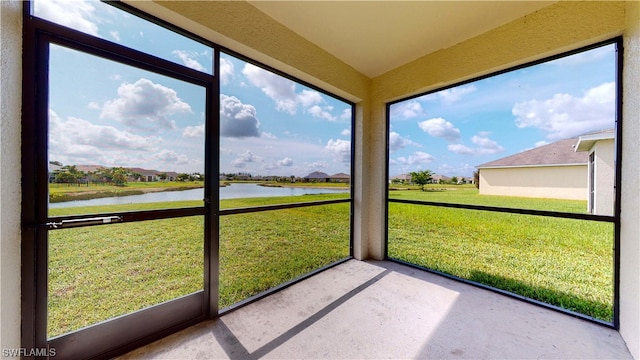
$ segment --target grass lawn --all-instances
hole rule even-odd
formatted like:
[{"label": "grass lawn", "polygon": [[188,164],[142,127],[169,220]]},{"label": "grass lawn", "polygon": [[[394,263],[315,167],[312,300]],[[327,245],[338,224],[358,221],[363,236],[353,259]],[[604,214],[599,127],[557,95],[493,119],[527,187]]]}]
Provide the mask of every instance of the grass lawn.
[{"label": "grass lawn", "polygon": [[[609,321],[612,313],[612,266],[613,224],[405,204],[391,203],[389,207],[389,256],[503,289]],[[48,333],[51,337],[203,289],[203,216],[49,231],[49,300]],[[349,203],[223,216],[220,219],[220,308],[225,307],[349,255]],[[585,202],[574,202],[479,196],[474,188],[451,191],[393,191],[391,197],[435,201],[447,201],[577,212],[583,212]],[[85,213],[97,213],[177,207],[202,206],[202,201],[49,209],[52,216]],[[279,203],[346,198],[346,193],[285,197],[221,200],[221,209]]]},{"label": "grass lawn", "polygon": [[[489,285],[607,321],[612,321],[613,283],[613,224],[609,223],[490,212],[395,203],[389,203],[389,237],[388,250],[389,256],[463,278]],[[531,199],[476,195],[473,190],[444,192],[400,191],[393,193],[393,198],[418,199],[428,201],[469,203],[496,206],[505,206],[574,212],[581,212],[585,202]]]},{"label": "grass lawn", "polygon": [[[49,232],[49,261],[48,336],[52,337],[203,289],[203,216],[57,230]],[[220,220],[220,306],[225,307],[349,255],[349,203],[223,216]],[[162,203],[51,209],[52,216],[82,213],[98,213],[162,208]],[[256,199],[235,199],[221,201],[222,208],[250,206]],[[305,195],[307,201],[344,198],[343,194],[329,195]],[[186,207],[202,205],[199,201],[166,203],[172,207]],[[271,201],[275,203],[300,201],[298,196],[288,200],[278,196]]]}]

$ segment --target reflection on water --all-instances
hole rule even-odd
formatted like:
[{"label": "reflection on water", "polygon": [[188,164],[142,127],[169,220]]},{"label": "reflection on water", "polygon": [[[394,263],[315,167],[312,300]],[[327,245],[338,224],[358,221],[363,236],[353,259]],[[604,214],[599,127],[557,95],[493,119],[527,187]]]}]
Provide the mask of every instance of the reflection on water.
[{"label": "reflection on water", "polygon": [[[203,188],[180,191],[171,191],[147,193],[146,194],[117,197],[111,197],[95,199],[63,202],[49,204],[49,208],[77,207],[82,206],[111,205],[157,202],[198,200],[202,200],[204,196]],[[341,193],[345,193],[349,191],[348,189],[334,189],[287,187],[265,187],[254,184],[234,184],[220,188],[220,199],[284,196],[294,196],[310,194]]]}]

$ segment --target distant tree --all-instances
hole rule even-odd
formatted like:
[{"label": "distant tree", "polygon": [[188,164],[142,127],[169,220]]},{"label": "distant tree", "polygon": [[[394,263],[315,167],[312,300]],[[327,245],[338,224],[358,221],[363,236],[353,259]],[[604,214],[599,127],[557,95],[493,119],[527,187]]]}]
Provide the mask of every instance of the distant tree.
[{"label": "distant tree", "polygon": [[127,179],[129,174],[129,170],[122,167],[115,167],[109,169],[111,174],[111,181],[117,186],[125,186],[127,182]]},{"label": "distant tree", "polygon": [[63,164],[61,162],[57,161],[51,161],[48,163],[54,165],[59,166],[63,166]]},{"label": "distant tree", "polygon": [[421,190],[424,191],[424,185],[426,185],[432,179],[433,173],[432,171],[428,170],[424,170],[422,171],[414,172],[410,172],[411,180],[412,182],[421,186]]},{"label": "distant tree", "polygon": [[189,174],[183,173],[181,173],[176,176],[175,181],[182,182],[189,181],[191,177]]},{"label": "distant tree", "polygon": [[100,168],[94,173],[99,177],[105,180],[106,182],[111,183],[117,186],[125,186],[130,172],[128,169],[121,167],[115,167],[111,168]]},{"label": "distant tree", "polygon": [[165,180],[166,180],[168,176],[166,172],[162,172],[164,173],[158,173],[157,175],[159,179],[164,181]]},{"label": "distant tree", "polygon": [[451,183],[454,184],[458,184],[458,178],[455,176],[454,175],[451,179]]},{"label": "distant tree", "polygon": [[87,175],[85,172],[78,170],[75,165],[66,165],[54,172],[54,181],[57,183],[66,183],[70,184],[74,183],[75,184],[79,183],[81,179],[85,178]]}]

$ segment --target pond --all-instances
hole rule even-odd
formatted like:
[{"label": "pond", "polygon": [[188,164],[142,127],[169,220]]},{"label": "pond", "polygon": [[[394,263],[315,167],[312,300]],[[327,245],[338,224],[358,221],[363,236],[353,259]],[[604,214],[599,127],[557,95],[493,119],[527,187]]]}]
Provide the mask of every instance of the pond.
[{"label": "pond", "polygon": [[[49,204],[49,208],[59,208],[102,205],[115,205],[137,203],[195,200],[203,200],[203,188],[189,190],[179,191],[171,191],[147,193],[146,194],[117,197],[112,197],[84,200],[53,203]],[[294,196],[312,194],[347,193],[349,189],[330,189],[310,187],[311,188],[293,187],[266,187],[251,183],[247,184],[234,183],[228,186],[220,188],[220,199],[246,198],[261,197],[286,196]]]}]

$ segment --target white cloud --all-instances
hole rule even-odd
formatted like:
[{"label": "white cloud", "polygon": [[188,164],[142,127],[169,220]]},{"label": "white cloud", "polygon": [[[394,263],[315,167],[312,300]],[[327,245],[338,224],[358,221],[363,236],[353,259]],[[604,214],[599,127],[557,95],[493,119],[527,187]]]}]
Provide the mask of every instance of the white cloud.
[{"label": "white cloud", "polygon": [[438,96],[444,104],[448,104],[449,105],[454,103],[458,101],[465,95],[475,92],[478,89],[473,85],[466,86],[460,86],[448,89],[438,92]]},{"label": "white cloud", "polygon": [[204,123],[201,124],[196,126],[188,126],[184,128],[182,135],[184,137],[195,138],[200,137],[204,137],[205,127]]},{"label": "white cloud", "polygon": [[260,137],[259,127],[260,123],[256,116],[257,112],[254,106],[242,103],[238,98],[221,94],[220,113],[220,135],[226,137]]},{"label": "white cloud", "polygon": [[551,98],[544,100],[531,100],[515,104],[511,112],[516,118],[515,123],[520,128],[530,127],[539,129],[545,132],[547,139],[555,140],[573,137],[591,131],[613,128],[615,119],[615,82],[608,82],[587,90],[582,97],[577,97],[567,94],[556,94]]},{"label": "white cloud", "polygon": [[311,172],[314,171],[319,171],[328,167],[328,165],[326,162],[322,161],[317,161],[306,165],[308,166],[307,167],[307,170]]},{"label": "white cloud", "polygon": [[246,163],[251,163],[262,162],[263,158],[254,154],[251,151],[247,150],[245,152],[241,154],[235,159],[231,162],[232,166],[238,168],[243,168],[248,164]]},{"label": "white cloud", "polygon": [[307,111],[312,114],[312,116],[330,121],[335,121],[336,119],[331,113],[332,107],[328,106],[323,108],[317,105],[313,105],[315,106],[310,107]]},{"label": "white cloud", "polygon": [[219,67],[221,84],[223,85],[227,85],[231,79],[232,78],[234,77],[235,73],[234,64],[229,59],[225,58],[220,58],[220,63]]},{"label": "white cloud", "polygon": [[161,161],[163,163],[169,165],[183,165],[189,163],[189,159],[186,155],[182,154],[177,154],[175,151],[164,149],[158,153],[154,155],[154,158]]},{"label": "white cloud", "polygon": [[496,141],[489,139],[489,132],[480,132],[472,137],[471,136],[471,141],[477,146],[472,148],[467,146],[463,144],[452,144],[448,145],[448,150],[454,153],[462,155],[473,155],[477,156],[493,154],[499,153],[505,150]]},{"label": "white cloud", "polygon": [[534,145],[534,147],[537,147],[535,148],[549,144],[549,142],[544,140],[543,140],[536,142]]},{"label": "white cloud", "polygon": [[477,135],[474,135],[471,139],[472,142],[478,146],[475,151],[480,155],[495,154],[504,151],[504,148],[497,143],[496,141],[489,139],[489,133],[485,132],[481,132]]},{"label": "white cloud", "polygon": [[460,131],[457,127],[456,129],[453,124],[447,121],[442,118],[434,118],[432,119],[426,120],[418,123],[418,126],[425,132],[434,137],[438,137],[443,138],[450,142],[456,142],[460,137]]},{"label": "white cloud", "polygon": [[175,50],[171,53],[178,57],[182,62],[186,66],[192,69],[199,71],[205,72],[207,69],[196,60],[197,54],[192,53],[184,50]]},{"label": "white cloud", "polygon": [[49,148],[51,158],[67,163],[77,164],[84,163],[111,164],[114,158],[130,156],[134,153],[147,153],[156,151],[157,147],[164,140],[156,136],[142,136],[123,131],[111,126],[97,125],[85,120],[69,116],[66,120],[61,119],[54,111],[50,109],[49,114],[50,133]]},{"label": "white cloud", "polygon": [[406,101],[396,104],[392,105],[391,112],[391,116],[394,117],[399,116],[406,119],[424,115],[425,114],[424,110],[421,104],[417,101],[414,100],[410,101]]},{"label": "white cloud", "polygon": [[246,64],[243,69],[242,72],[254,86],[258,87],[270,98],[275,101],[277,110],[287,112],[293,115],[296,113],[298,98],[295,89],[295,83],[290,80],[263,69],[251,64]]},{"label": "white cloud", "polygon": [[446,105],[450,105],[461,100],[463,96],[477,91],[477,88],[473,85],[468,85],[466,86],[460,86],[444,90],[419,97],[417,100],[422,101],[432,101],[439,100]]},{"label": "white cloud", "polygon": [[462,144],[449,144],[448,146],[448,150],[457,154],[469,155],[473,155],[474,154],[474,150]]},{"label": "white cloud", "polygon": [[408,157],[400,157],[396,158],[396,162],[406,165],[425,165],[430,163],[434,161],[435,157],[429,154],[424,152],[418,151]]},{"label": "white cloud", "polygon": [[339,139],[336,140],[330,139],[325,147],[325,150],[331,153],[333,153],[340,162],[348,164],[351,160],[351,142],[347,140],[343,140]]},{"label": "white cloud", "polygon": [[85,33],[96,36],[98,35],[98,20],[94,14],[96,9],[90,1],[50,0],[48,1],[35,1],[34,3],[36,14],[42,17],[71,28],[76,29]]},{"label": "white cloud", "polygon": [[[261,89],[263,93],[275,102],[277,110],[286,112],[292,115],[296,115],[299,105],[312,116],[330,121],[336,121],[337,117],[333,115],[333,106],[321,106],[324,102],[322,95],[318,91],[304,89],[299,93],[296,92],[296,83],[288,79],[263,69],[251,64],[245,64],[242,72],[247,78],[251,84]],[[350,110],[348,116],[344,111],[340,117],[350,118]]]},{"label": "white cloud", "polygon": [[346,110],[345,108],[340,116],[340,119],[345,120],[351,120],[352,116],[352,110],[351,108],[347,108]]},{"label": "white cloud", "polygon": [[261,135],[262,138],[267,139],[279,139],[274,134],[267,132],[262,132]]},{"label": "white cloud", "polygon": [[344,129],[343,131],[342,129],[341,135],[346,136],[350,136],[351,134],[351,130],[349,129]]},{"label": "white cloud", "polygon": [[288,157],[284,157],[286,158],[277,161],[277,165],[281,167],[289,167],[293,166],[294,163],[292,159]]},{"label": "white cloud", "polygon": [[118,31],[110,31],[110,34],[113,39],[118,42],[120,41],[120,36]]},{"label": "white cloud", "polygon": [[391,131],[389,135],[389,148],[390,152],[394,152],[398,150],[407,146],[416,146],[420,147],[421,145],[412,141],[408,138],[405,138],[401,137],[401,135],[396,132]]},{"label": "white cloud", "polygon": [[191,113],[191,107],[180,99],[175,90],[155,83],[147,79],[141,78],[133,84],[125,83],[120,85],[117,91],[119,97],[105,102],[100,117],[112,119],[123,123],[129,126],[141,129],[152,130],[158,127],[171,129],[175,129],[175,122],[169,119],[168,116],[178,113]]},{"label": "white cloud", "polygon": [[322,96],[316,91],[306,90],[305,88],[298,96],[298,98],[300,102],[303,106],[308,107],[313,105],[322,103],[323,101]]}]

